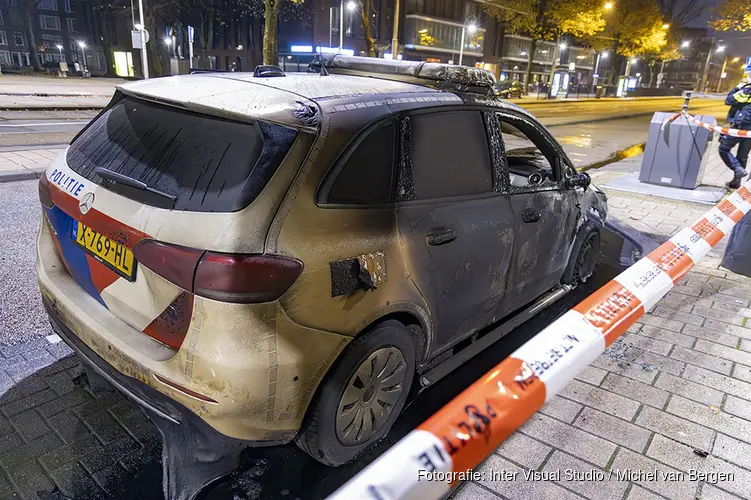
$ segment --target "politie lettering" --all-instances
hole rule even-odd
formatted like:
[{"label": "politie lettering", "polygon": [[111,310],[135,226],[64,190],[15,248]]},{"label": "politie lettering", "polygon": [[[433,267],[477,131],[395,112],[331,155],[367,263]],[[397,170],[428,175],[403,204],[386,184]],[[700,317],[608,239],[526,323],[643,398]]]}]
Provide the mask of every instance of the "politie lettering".
[{"label": "politie lettering", "polygon": [[84,187],[84,183],[80,182],[74,178],[63,172],[56,169],[55,168],[49,176],[50,180],[57,185],[74,196],[78,196]]}]

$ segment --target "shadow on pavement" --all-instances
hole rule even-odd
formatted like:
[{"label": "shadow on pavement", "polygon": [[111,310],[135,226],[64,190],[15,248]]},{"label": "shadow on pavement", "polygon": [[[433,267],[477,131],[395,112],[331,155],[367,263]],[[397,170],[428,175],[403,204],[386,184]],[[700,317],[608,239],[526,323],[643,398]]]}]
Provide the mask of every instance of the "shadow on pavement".
[{"label": "shadow on pavement", "polygon": [[148,500],[161,498],[161,438],[156,429],[139,407],[114,390],[93,390],[75,356],[67,356],[26,377],[0,396],[0,498],[51,499],[90,499],[107,498]]}]

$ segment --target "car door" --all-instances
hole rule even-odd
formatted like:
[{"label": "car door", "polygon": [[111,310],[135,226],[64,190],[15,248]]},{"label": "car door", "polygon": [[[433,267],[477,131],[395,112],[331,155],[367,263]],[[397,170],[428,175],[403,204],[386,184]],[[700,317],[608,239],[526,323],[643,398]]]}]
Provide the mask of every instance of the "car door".
[{"label": "car door", "polygon": [[479,110],[425,111],[405,117],[402,126],[402,158],[400,163],[396,189],[398,227],[410,276],[422,294],[429,308],[436,333],[431,351],[454,343],[466,335],[492,322],[504,295],[514,241],[514,223],[508,199],[501,191],[498,181],[494,176],[483,115]]},{"label": "car door", "polygon": [[516,231],[516,240],[509,275],[509,301],[501,305],[499,318],[528,304],[558,284],[567,265],[579,214],[578,199],[574,192],[562,187],[562,168],[566,164],[563,154],[549,135],[534,121],[520,114],[503,112],[495,114],[499,120],[505,159],[504,166],[508,179],[508,190]]}]

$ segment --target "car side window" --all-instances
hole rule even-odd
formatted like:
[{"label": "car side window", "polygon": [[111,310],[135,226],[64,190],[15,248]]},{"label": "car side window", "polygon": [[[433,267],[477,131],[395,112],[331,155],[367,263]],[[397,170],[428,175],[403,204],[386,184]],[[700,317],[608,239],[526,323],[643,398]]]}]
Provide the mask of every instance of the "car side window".
[{"label": "car side window", "polygon": [[396,147],[396,122],[392,120],[371,131],[357,144],[346,159],[333,184],[328,196],[328,202],[335,204],[379,204],[391,201],[392,183],[394,168],[394,154]]},{"label": "car side window", "polygon": [[555,152],[545,144],[545,139],[529,124],[520,119],[513,119],[503,115],[499,115],[501,134],[504,145],[510,184],[513,188],[522,189],[534,189],[557,186],[559,179],[554,164]]},{"label": "car side window", "polygon": [[415,115],[410,118],[412,176],[416,200],[433,199],[487,193],[493,191],[492,169],[486,132],[481,113],[473,111],[450,111]]}]

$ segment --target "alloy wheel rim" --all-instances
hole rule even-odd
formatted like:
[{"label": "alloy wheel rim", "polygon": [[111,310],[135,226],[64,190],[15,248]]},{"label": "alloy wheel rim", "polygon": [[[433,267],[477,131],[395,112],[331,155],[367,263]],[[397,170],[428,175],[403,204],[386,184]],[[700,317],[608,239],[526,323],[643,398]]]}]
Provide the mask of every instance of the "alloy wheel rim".
[{"label": "alloy wheel rim", "polygon": [[365,443],[382,428],[391,415],[404,390],[404,380],[406,376],[406,364],[402,352],[394,347],[385,347],[374,351],[357,369],[345,388],[337,409],[335,426],[337,437],[342,444],[351,446]]}]

